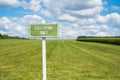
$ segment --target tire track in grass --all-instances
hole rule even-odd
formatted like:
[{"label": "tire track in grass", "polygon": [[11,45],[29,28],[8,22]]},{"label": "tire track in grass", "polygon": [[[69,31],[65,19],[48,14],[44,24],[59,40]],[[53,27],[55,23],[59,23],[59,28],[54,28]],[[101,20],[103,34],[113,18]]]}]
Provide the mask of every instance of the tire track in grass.
[{"label": "tire track in grass", "polygon": [[54,52],[57,47],[58,43],[57,41],[49,40],[48,42],[47,40],[46,51],[47,49],[46,55],[47,53],[47,59],[51,59],[51,57],[52,57]]},{"label": "tire track in grass", "polygon": [[0,56],[6,55],[7,56],[16,54],[15,55],[17,54],[15,53],[21,53],[28,49],[28,47],[32,49],[34,47],[30,47],[25,45],[26,46],[18,46],[20,47],[16,46],[14,48],[6,50],[7,51],[1,52],[3,54],[0,54]]},{"label": "tire track in grass", "polygon": [[[28,80],[28,77],[30,80],[34,79],[33,78],[33,76],[37,78],[37,75],[40,76],[38,72],[42,72],[39,70],[42,70],[38,67],[40,67],[40,64],[38,65],[38,63],[39,62],[40,63],[39,61],[37,62],[36,62],[36,58],[31,59],[34,61],[28,61],[30,60],[29,57],[33,56],[30,54],[37,55],[35,54],[34,54],[37,49],[38,51],[38,47],[32,47],[29,49],[30,48],[26,48],[26,50],[22,51],[24,50],[17,52],[16,50],[15,53],[19,53],[21,54],[12,55],[12,56],[8,58],[6,56],[7,60],[3,59],[4,60],[8,63],[6,63],[2,64],[2,67],[9,66],[9,68],[4,68],[4,70],[3,74],[5,74],[5,70],[7,73],[9,69],[9,71],[8,75],[10,75],[12,76],[8,76],[8,78],[9,79],[16,79],[20,78],[26,80]],[[16,76],[10,74],[14,74],[18,77],[14,78],[12,78]],[[28,54],[23,54],[27,52],[28,52]],[[29,75],[31,72],[31,76],[29,77]],[[3,77],[5,78],[3,79],[7,79],[7,78],[7,77]],[[20,47],[23,48],[25,47]],[[18,49],[20,48],[15,48]],[[31,79],[29,78],[31,77]]]},{"label": "tire track in grass", "polygon": [[[50,47],[52,44],[54,49],[53,50],[49,49],[51,50],[47,50],[49,51],[48,54],[50,53],[51,55],[50,59],[52,59],[50,60],[54,59],[58,60],[59,58],[57,57],[62,56],[61,54],[64,53],[64,46],[62,45],[62,41],[58,41],[60,40],[56,41],[51,41],[51,45],[47,46]],[[51,53],[52,51],[52,55]],[[60,56],[58,56],[58,55],[59,55]]]},{"label": "tire track in grass", "polygon": [[[28,42],[21,41],[21,42],[14,44],[16,45],[12,44],[9,44],[9,42],[5,42],[8,43],[7,48],[5,48],[7,47],[3,45],[4,47],[4,49],[1,49],[0,47],[0,51],[3,52],[9,50],[11,50],[17,47],[28,46],[29,45],[30,46],[32,42],[32,44],[36,44],[35,41],[31,41],[31,42],[28,40],[27,39]],[[9,40],[8,39],[8,41],[9,41]],[[38,41],[37,40],[37,42],[38,42]]]},{"label": "tire track in grass", "polygon": [[[6,62],[8,63],[13,61],[14,62],[18,62],[14,59],[21,60],[21,62],[24,58],[28,59],[26,58],[30,55],[36,55],[32,53],[37,49],[39,48],[35,48],[34,46],[34,48],[31,46],[27,45],[23,45],[23,46],[18,47],[20,46],[17,47],[17,45],[15,51],[14,49],[10,51],[6,51],[7,55],[5,54],[2,55],[0,59],[1,59],[1,62],[3,59],[3,62],[7,63]],[[8,59],[4,61],[4,57],[5,58],[6,58]],[[36,43],[35,42],[35,44],[36,44]],[[28,49],[29,48],[31,49]],[[3,57],[2,58],[2,56],[3,56]],[[17,57],[17,58],[16,59],[16,57]]]},{"label": "tire track in grass", "polygon": [[[99,50],[99,48],[102,48],[102,46],[101,47],[100,46],[97,47],[97,46],[94,47],[95,44],[92,45],[83,45],[81,46],[81,44],[79,43],[78,47],[83,49],[87,49],[83,51],[88,51],[87,53],[90,53],[91,52],[91,54],[92,54],[97,57],[97,56],[100,57],[102,59],[113,63],[117,63],[120,62],[119,58],[120,56],[118,56],[119,52],[116,51],[115,53],[109,53],[109,49],[107,48],[108,49],[108,52],[105,51],[106,52]],[[72,44],[75,44],[75,43],[71,42]],[[103,49],[107,49],[105,47]],[[109,45],[109,46],[112,46],[112,45]],[[113,49],[114,51],[116,50]],[[89,52],[89,51],[91,51]],[[117,55],[116,54],[117,53]],[[97,44],[96,44],[97,45]],[[98,49],[97,48],[98,48]],[[119,50],[120,51],[120,50]]]},{"label": "tire track in grass", "polygon": [[[85,46],[84,44],[82,47],[87,49],[93,52],[93,54],[106,58],[108,61],[110,65],[111,62],[114,66],[114,64],[117,65],[120,63],[120,48],[119,50],[120,46],[112,45],[107,44],[93,43],[88,43],[84,42]],[[87,45],[88,44],[87,48],[85,45]],[[78,45],[79,47],[81,46],[79,45]],[[78,42],[78,44],[79,44],[79,43]]]},{"label": "tire track in grass", "polygon": [[57,44],[53,52],[52,53],[51,57],[47,60],[47,66],[48,64],[47,68],[48,74],[48,78],[51,80],[61,80],[61,79],[65,80],[66,78],[65,77],[67,76],[65,72],[67,65],[66,67],[67,60],[66,62],[67,58],[67,57],[65,53],[65,48],[63,44],[63,41],[59,41],[59,40],[54,43],[58,43]]},{"label": "tire track in grass", "polygon": [[[82,49],[82,50],[77,47],[77,48],[74,46],[69,44],[69,42],[66,42],[66,48],[68,52],[69,50],[69,52],[72,56],[71,57],[75,56],[75,58],[76,58],[81,61],[82,61],[86,58],[89,58],[90,56],[84,53],[86,53],[86,50]],[[74,55],[73,56],[73,54],[74,54]]]},{"label": "tire track in grass", "polygon": [[[75,44],[75,42],[73,43],[73,42],[68,42],[68,45],[74,46],[76,48],[88,54],[88,55],[90,55],[91,57],[95,57],[96,59],[99,59],[104,62],[104,61],[107,62],[108,64],[110,64],[115,62],[115,60],[111,60],[111,58],[108,57],[108,58],[104,57],[104,55],[105,53],[96,54],[100,52],[99,50],[94,50],[94,47],[91,48],[89,48],[89,45],[88,46],[86,45],[86,46],[84,46],[84,43],[81,44],[80,42],[79,44]],[[79,45],[81,45],[80,47]],[[92,46],[92,45],[91,45]],[[109,59],[110,59],[110,60]],[[109,63],[108,62],[109,62]]]},{"label": "tire track in grass", "polygon": [[[98,56],[102,56],[110,60],[112,60],[110,61],[116,63],[116,64],[120,62],[120,46],[113,45],[107,44],[98,43],[84,42],[78,42],[74,41],[71,43],[75,44],[73,43],[83,44],[85,45],[80,46],[82,45],[77,45],[80,47],[82,47],[87,49],[93,51],[93,53],[97,54]],[[86,46],[87,46],[88,47],[86,47]]]},{"label": "tire track in grass", "polygon": [[[75,41],[63,40],[64,41],[58,40],[54,40],[56,41],[47,41],[47,69],[48,75],[47,75],[49,80],[101,80],[110,80],[108,79],[115,80],[120,79],[119,74],[120,76],[120,65],[116,63],[114,64],[110,63],[113,62],[108,60],[111,58],[104,59],[107,55],[106,56],[107,49],[104,54],[104,51],[99,51],[102,49],[97,49],[100,45],[95,44],[81,43]],[[10,51],[6,51],[6,53],[14,52],[14,54],[5,55],[1,54],[5,57],[3,59],[0,55],[0,62],[6,61],[5,62],[7,63],[0,63],[0,67],[1,65],[4,69],[3,75],[7,73],[9,76],[3,78],[6,79],[19,79],[17,78],[24,80],[33,80],[42,79],[42,59],[41,42],[37,40],[27,40],[29,41],[18,41],[18,45],[16,43],[14,46],[15,48]],[[117,56],[116,61],[117,63],[117,59],[119,56],[119,52],[115,55],[112,57]],[[9,46],[12,44],[10,43],[8,46]],[[0,49],[0,50],[1,51],[4,48]],[[120,50],[116,49],[115,50],[119,51]],[[109,49],[109,46],[106,48]],[[16,75],[11,75],[11,74],[15,74]],[[24,45],[22,45],[23,42]],[[99,53],[99,54],[97,53],[98,51]],[[113,61],[116,59],[112,58],[114,59]],[[19,42],[21,43],[20,45]],[[105,45],[104,48],[106,47]],[[22,50],[19,49],[21,48]],[[115,52],[114,50],[112,51]]]},{"label": "tire track in grass", "polygon": [[[1,43],[0,46],[0,50],[5,50],[5,52],[8,48],[12,48],[11,49],[15,47],[13,46],[21,46],[29,42],[28,40],[11,40],[7,39],[9,40],[3,40],[4,42],[4,44],[1,40],[0,43]],[[7,47],[7,48],[6,49],[6,47]]]},{"label": "tire track in grass", "polygon": [[[19,42],[18,45],[14,46],[9,48],[8,46],[5,51],[1,50],[0,51],[2,53],[3,53],[4,56],[5,54],[8,55],[6,54],[17,52],[15,51],[20,52],[26,50],[29,48],[34,48],[32,47],[36,46],[40,44],[33,42],[27,43],[29,42],[26,42],[25,45],[23,41],[23,45],[19,45]],[[32,43],[33,45],[30,44]],[[22,41],[21,40],[21,42],[22,42]],[[3,54],[0,54],[1,55]]]},{"label": "tire track in grass", "polygon": [[17,47],[14,51],[14,49],[10,51],[6,51],[5,53],[7,53],[0,56],[2,57],[3,55],[3,58],[10,58],[8,59],[15,57],[19,56],[19,57],[23,55],[26,55],[28,53],[23,53],[26,51],[30,49],[24,49],[23,50],[24,46],[20,51]]},{"label": "tire track in grass", "polygon": [[[33,54],[33,52],[32,51],[34,51],[35,49],[32,49],[32,50],[26,50],[26,51],[24,51],[22,53],[21,52],[16,52],[14,54],[8,55],[6,56],[5,54],[4,57],[1,57],[1,61],[4,63],[19,63],[19,62],[22,62],[23,60],[25,60],[25,59],[28,60],[32,55],[35,55],[35,54]],[[8,58],[4,61],[5,58]],[[32,53],[31,53],[32,52]],[[30,55],[31,55],[31,56]],[[30,57],[29,56],[30,56]],[[2,61],[3,60],[3,61]]]},{"label": "tire track in grass", "polygon": [[105,56],[104,58],[101,56],[99,56],[92,54],[91,55],[89,51],[88,53],[89,49],[88,51],[83,50],[86,48],[82,49],[80,48],[82,47],[79,48],[78,44],[74,45],[76,44],[71,44],[69,41],[68,45],[70,46],[74,46],[73,47],[80,50],[84,52],[92,57],[90,61],[88,61],[88,62],[92,61],[90,62],[93,62],[94,66],[93,65],[94,69],[93,72],[96,72],[93,74],[98,74],[99,76],[95,78],[107,79],[111,79],[120,78],[119,76],[120,72],[119,74],[120,68],[119,70],[120,64],[118,63],[116,63],[112,62],[112,64],[110,59],[110,62],[108,58],[107,61],[105,58],[104,60]]},{"label": "tire track in grass", "polygon": [[[41,54],[41,52],[40,53],[41,50],[38,43],[37,46],[35,45],[35,47],[32,46],[22,46],[20,51],[18,51],[19,50],[19,47],[18,48],[16,48],[16,51],[13,51],[14,53],[13,54],[10,54],[6,56],[6,59],[8,57],[10,59],[14,58],[14,57],[18,57],[18,59],[22,60],[23,58],[26,58],[27,59],[29,57],[29,58],[32,57],[34,55],[38,54],[38,53]],[[35,52],[35,51],[39,51],[39,52]],[[36,43],[35,43],[36,44]],[[14,59],[13,60],[14,60]]]},{"label": "tire track in grass", "polygon": [[[116,45],[106,44],[99,43],[85,42],[72,41],[72,43],[84,44],[82,46],[82,47],[86,47],[87,45],[88,48],[92,48],[92,46],[94,50],[97,50],[103,52],[107,54],[111,54],[116,53],[113,55],[120,56],[120,46]],[[80,46],[79,44],[78,46]]]},{"label": "tire track in grass", "polygon": [[[53,54],[53,55],[55,55],[54,57],[50,57],[54,59],[54,61],[49,61],[49,64],[48,71],[50,72],[54,72],[50,75],[49,73],[50,78],[49,76],[49,79],[53,80],[53,78],[59,80],[60,79],[68,80],[69,79],[75,79],[75,78],[79,80],[84,80],[87,78],[80,78],[80,74],[79,69],[81,70],[82,69],[78,67],[82,66],[78,64],[82,62],[81,61],[79,57],[80,57],[80,55],[75,53],[76,52],[76,48],[70,46],[66,44],[66,41],[60,41],[58,46],[56,47],[58,47]],[[54,54],[55,52],[58,54]],[[50,76],[52,75],[56,75],[54,76]],[[59,52],[56,52],[57,50]],[[52,65],[50,65],[51,62]],[[81,64],[84,65],[86,64]],[[56,76],[57,76],[56,78],[55,76]]]},{"label": "tire track in grass", "polygon": [[81,52],[77,49],[72,46],[68,45],[67,42],[66,40],[64,44],[64,45],[66,56],[68,57],[66,61],[67,66],[64,66],[67,68],[65,68],[67,72],[64,73],[68,75],[65,77],[65,80],[70,79],[85,80],[87,80],[87,76],[86,78],[84,77],[83,79],[82,75],[83,75],[82,71],[87,71],[89,73],[88,67],[87,66],[83,61],[81,57],[82,56],[86,57],[83,52]]}]

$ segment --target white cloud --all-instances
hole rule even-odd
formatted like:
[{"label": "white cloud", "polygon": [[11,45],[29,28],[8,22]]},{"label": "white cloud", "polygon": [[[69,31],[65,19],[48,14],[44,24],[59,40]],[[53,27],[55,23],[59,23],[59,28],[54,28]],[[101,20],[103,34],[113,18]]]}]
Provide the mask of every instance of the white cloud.
[{"label": "white cloud", "polygon": [[107,22],[106,18],[103,16],[99,15],[96,17],[96,21],[99,23],[103,23],[102,24]]},{"label": "white cloud", "polygon": [[21,3],[20,2],[19,0],[0,0],[0,8],[7,8],[17,6]]},{"label": "white cloud", "polygon": [[4,26],[4,28],[8,30],[11,29],[11,26],[10,26],[12,22],[6,17],[2,17],[0,20],[0,25],[3,26]]},{"label": "white cloud", "polygon": [[108,14],[106,17],[107,21],[108,22],[115,25],[115,24],[119,26],[120,28],[120,14],[116,13],[110,13],[112,14]]},{"label": "white cloud", "polygon": [[22,1],[21,4],[22,5],[24,9],[28,9],[34,11],[35,12],[39,12],[41,9],[41,4],[40,6],[41,0],[31,0],[30,2]]},{"label": "white cloud", "polygon": [[86,16],[93,15],[97,14],[95,15],[99,14],[102,9],[103,9],[102,4],[102,0],[75,0],[71,1],[67,0],[45,0],[43,1],[45,5],[51,12],[52,13],[55,15],[53,16],[62,15],[66,13],[69,14],[74,14],[74,16],[77,15],[83,15]]},{"label": "white cloud", "polygon": [[110,36],[106,34],[108,33],[104,32],[99,32],[99,34],[98,32],[96,36]]},{"label": "white cloud", "polygon": [[43,18],[37,15],[27,15],[25,16],[21,18],[20,18],[19,22],[22,24],[23,22],[23,24],[34,23],[42,23],[40,22],[44,23],[45,21]]},{"label": "white cloud", "polygon": [[0,31],[1,34],[6,34],[6,32],[1,30]]},{"label": "white cloud", "polygon": [[78,24],[74,23],[73,24],[73,28],[78,28],[80,26]]},{"label": "white cloud", "polygon": [[90,8],[81,10],[77,11],[79,10],[70,12],[71,13],[78,15],[91,17],[94,17],[100,13],[102,9],[101,7],[93,7],[95,8]]},{"label": "white cloud", "polygon": [[65,0],[58,0],[60,1],[52,0],[45,0],[43,1],[47,7],[50,7],[51,5],[51,8],[56,7],[54,8],[63,9],[76,10],[90,8],[94,8],[96,6],[102,6],[102,4],[101,0],[83,0],[85,1],[81,0],[71,0],[73,1]]},{"label": "white cloud", "polygon": [[120,7],[118,6],[116,6],[112,5],[111,8],[115,10],[120,10]]},{"label": "white cloud", "polygon": [[53,13],[52,15],[48,10],[43,10],[39,11],[42,12],[40,13],[47,17],[52,17]]},{"label": "white cloud", "polygon": [[30,23],[42,23],[46,21],[41,17],[36,15],[27,15],[25,16],[20,18],[14,17],[15,18],[10,18],[4,17],[0,18],[0,31],[1,33],[5,33],[9,35],[11,35],[14,36],[12,35],[17,36],[24,37],[28,37],[28,28]]},{"label": "white cloud", "polygon": [[66,36],[71,36],[72,37],[76,35],[78,33],[76,31],[72,30],[66,30]]},{"label": "white cloud", "polygon": [[[61,31],[60,33],[62,38],[68,37],[75,38],[80,35],[106,36],[109,35],[120,35],[119,31],[120,29],[120,14],[116,13],[113,13],[102,16],[100,14],[103,9],[103,4],[108,4],[104,2],[102,2],[103,0],[64,0],[30,0],[29,2],[25,0],[19,1],[21,0],[10,0],[12,1],[16,1],[11,3],[5,2],[5,4],[10,5],[18,5],[22,7],[26,10],[30,10],[34,12],[33,13],[42,15],[42,17],[37,15],[26,15],[20,18],[14,17],[15,18],[10,18],[4,17],[0,18],[0,32],[5,33],[7,33],[11,35],[15,35],[19,36],[19,35],[23,36],[27,35],[28,25],[30,23],[45,23],[45,20],[53,22],[57,22],[61,25],[60,30]],[[114,9],[118,9],[118,7],[114,6],[113,7]],[[1,1],[9,1],[7,0],[0,0]]]},{"label": "white cloud", "polygon": [[71,21],[76,21],[78,19],[74,17],[69,14],[63,14],[59,16],[58,19],[58,20],[62,20]]},{"label": "white cloud", "polygon": [[109,14],[105,16],[98,15],[96,18],[96,21],[97,23],[108,24],[110,25],[110,23],[112,27],[113,26],[117,25],[119,28],[120,24],[120,14],[116,13],[112,13],[110,14]]}]

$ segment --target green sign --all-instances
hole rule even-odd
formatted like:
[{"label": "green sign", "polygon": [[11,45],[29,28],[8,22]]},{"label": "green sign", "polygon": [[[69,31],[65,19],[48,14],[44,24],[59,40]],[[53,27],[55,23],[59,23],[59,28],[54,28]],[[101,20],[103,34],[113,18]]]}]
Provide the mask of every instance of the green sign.
[{"label": "green sign", "polygon": [[58,35],[58,24],[30,24],[29,29],[29,33],[30,37],[57,37]]}]

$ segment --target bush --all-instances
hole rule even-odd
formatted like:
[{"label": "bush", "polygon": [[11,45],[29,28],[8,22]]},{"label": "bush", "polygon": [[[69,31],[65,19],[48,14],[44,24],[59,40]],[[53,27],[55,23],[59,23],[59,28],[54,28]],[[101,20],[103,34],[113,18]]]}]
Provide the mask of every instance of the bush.
[{"label": "bush", "polygon": [[96,42],[101,43],[111,44],[120,45],[120,38],[78,38],[77,41],[92,42]]}]

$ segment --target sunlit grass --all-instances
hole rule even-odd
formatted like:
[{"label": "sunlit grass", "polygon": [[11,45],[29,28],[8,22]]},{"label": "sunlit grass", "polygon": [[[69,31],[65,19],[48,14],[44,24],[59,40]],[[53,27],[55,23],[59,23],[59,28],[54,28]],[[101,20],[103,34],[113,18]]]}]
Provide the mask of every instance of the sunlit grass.
[{"label": "sunlit grass", "polygon": [[[47,41],[47,80],[118,80],[120,79],[119,74],[120,76],[120,46],[104,44],[95,43],[83,42],[79,42],[72,40],[53,40],[51,41]],[[42,80],[42,61],[41,48],[42,50],[41,44],[41,40],[0,40],[0,74],[1,80]]]}]

